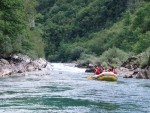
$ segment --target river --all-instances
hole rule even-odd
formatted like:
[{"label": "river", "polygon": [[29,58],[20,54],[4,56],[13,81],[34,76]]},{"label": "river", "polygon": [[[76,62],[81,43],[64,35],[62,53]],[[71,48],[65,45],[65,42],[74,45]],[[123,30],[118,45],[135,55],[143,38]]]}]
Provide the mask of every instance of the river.
[{"label": "river", "polygon": [[64,64],[54,63],[52,69],[47,71],[35,72],[31,72],[27,74],[29,75],[23,76],[18,76],[18,75],[10,77],[6,77],[0,78],[0,113],[150,113],[150,81],[148,80],[130,79],[126,79],[122,77],[119,77],[117,82],[110,82],[90,80],[86,78],[89,74],[84,72],[86,70],[77,68],[72,64]]}]

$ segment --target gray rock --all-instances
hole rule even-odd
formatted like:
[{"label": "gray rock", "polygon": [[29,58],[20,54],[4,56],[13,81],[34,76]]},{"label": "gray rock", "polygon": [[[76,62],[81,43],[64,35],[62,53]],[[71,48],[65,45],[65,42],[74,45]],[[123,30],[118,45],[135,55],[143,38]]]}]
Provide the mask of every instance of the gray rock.
[{"label": "gray rock", "polygon": [[32,62],[31,58],[25,55],[19,54],[14,54],[14,56],[13,54],[9,60],[9,63],[8,61],[4,59],[0,59],[0,76],[10,75],[13,74],[18,73],[22,73],[32,71],[47,69],[49,69],[50,65],[48,65],[48,63],[45,59],[41,58],[37,59],[33,61]]},{"label": "gray rock", "polygon": [[138,69],[138,74],[137,72],[136,78],[145,79],[150,79],[150,66],[145,67],[147,68],[142,69]]},{"label": "gray rock", "polygon": [[0,61],[4,64],[10,65],[9,64],[9,62],[8,61],[4,59],[0,59]]},{"label": "gray rock", "polygon": [[26,68],[26,71],[31,72],[29,71],[34,71],[35,69],[36,68],[32,65],[28,65]]}]

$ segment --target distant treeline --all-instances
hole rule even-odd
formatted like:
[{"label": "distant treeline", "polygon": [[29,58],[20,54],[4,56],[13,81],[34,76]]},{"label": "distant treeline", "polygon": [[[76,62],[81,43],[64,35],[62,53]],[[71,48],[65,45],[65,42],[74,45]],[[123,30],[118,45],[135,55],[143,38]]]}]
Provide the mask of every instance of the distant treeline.
[{"label": "distant treeline", "polygon": [[92,60],[95,62],[101,62],[105,60],[110,62],[117,62],[126,58],[130,55],[137,54],[143,52],[150,47],[150,4],[149,0],[1,0],[0,3],[1,4],[0,11],[0,44],[1,54],[9,54],[17,52],[21,52],[29,55],[35,57],[40,57],[44,56],[50,61],[57,62],[55,61],[68,62],[75,61],[80,59],[88,62]]}]

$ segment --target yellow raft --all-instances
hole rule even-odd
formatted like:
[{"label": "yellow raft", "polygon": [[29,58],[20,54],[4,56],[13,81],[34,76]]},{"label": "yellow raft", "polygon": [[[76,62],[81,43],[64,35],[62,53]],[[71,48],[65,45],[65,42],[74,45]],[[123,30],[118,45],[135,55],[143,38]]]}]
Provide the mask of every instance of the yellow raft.
[{"label": "yellow raft", "polygon": [[117,81],[118,79],[116,75],[117,74],[114,74],[110,72],[103,72],[102,74],[98,75],[88,76],[87,78],[89,79],[93,79],[101,81]]},{"label": "yellow raft", "polygon": [[117,81],[118,78],[115,76],[101,76],[99,77],[95,80],[106,81]]}]

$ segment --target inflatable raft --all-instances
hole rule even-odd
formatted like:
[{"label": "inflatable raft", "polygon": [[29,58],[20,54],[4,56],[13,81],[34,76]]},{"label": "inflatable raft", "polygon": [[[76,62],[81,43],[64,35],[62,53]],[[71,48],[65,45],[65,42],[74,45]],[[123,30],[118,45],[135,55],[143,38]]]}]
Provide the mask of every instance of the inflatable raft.
[{"label": "inflatable raft", "polygon": [[101,76],[99,77],[95,80],[106,81],[117,81],[118,78],[115,76]]},{"label": "inflatable raft", "polygon": [[89,76],[86,78],[90,79],[93,79],[103,81],[117,81],[118,80],[117,75],[111,72],[104,72],[98,75]]}]

